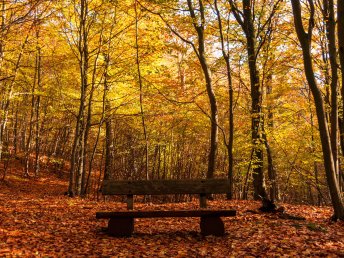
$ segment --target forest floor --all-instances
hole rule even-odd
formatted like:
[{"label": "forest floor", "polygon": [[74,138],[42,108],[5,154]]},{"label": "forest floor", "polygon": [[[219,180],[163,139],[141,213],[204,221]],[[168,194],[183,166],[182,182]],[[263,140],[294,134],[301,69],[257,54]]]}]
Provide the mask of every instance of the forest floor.
[{"label": "forest floor", "polygon": [[[108,201],[97,202],[89,199],[70,198],[63,195],[67,187],[67,182],[53,175],[43,177],[37,180],[23,178],[19,175],[9,174],[4,182],[0,182],[0,257],[183,257],[226,257],[315,256],[344,257],[344,222],[332,223],[328,220],[331,215],[331,209],[327,207],[318,207],[303,205],[283,205],[289,214],[305,217],[305,221],[282,219],[276,214],[251,213],[246,210],[258,209],[259,203],[251,201],[231,201],[219,200],[210,202],[208,206],[216,208],[237,209],[237,217],[223,218],[227,234],[223,237],[216,237],[212,236],[202,237],[199,232],[199,218],[190,218],[136,219],[135,224],[135,234],[129,238],[117,238],[106,235],[103,229],[107,224],[107,220],[97,220],[94,215],[98,211],[126,210],[126,205],[120,202]],[[186,203],[160,204],[148,204],[136,203],[135,209],[191,209],[199,207],[197,200]]]}]

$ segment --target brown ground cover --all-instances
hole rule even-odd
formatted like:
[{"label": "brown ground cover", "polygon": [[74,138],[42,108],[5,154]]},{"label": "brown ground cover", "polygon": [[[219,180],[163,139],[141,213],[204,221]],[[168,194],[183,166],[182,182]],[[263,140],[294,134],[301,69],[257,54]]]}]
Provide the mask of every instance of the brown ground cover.
[{"label": "brown ground cover", "polygon": [[[120,202],[106,201],[97,202],[89,199],[69,198],[63,195],[67,187],[67,182],[54,176],[44,177],[38,180],[24,179],[19,176],[9,175],[6,181],[0,183],[0,257],[182,257],[222,257],[317,256],[344,257],[344,222],[332,223],[328,220],[331,215],[331,209],[327,207],[318,207],[303,205],[284,205],[289,214],[306,217],[305,221],[282,219],[276,214],[251,213],[246,211],[259,208],[259,203],[251,201],[231,201],[219,200],[209,202],[210,206],[215,208],[237,209],[237,217],[224,218],[226,233],[225,237],[202,237],[199,232],[199,218],[189,218],[137,219],[135,223],[135,234],[129,238],[116,238],[106,235],[103,230],[108,220],[97,220],[94,214],[98,211],[125,210],[125,204]],[[153,209],[189,209],[198,208],[197,200],[193,202],[166,204],[151,204],[137,203],[135,208],[144,210]]]}]

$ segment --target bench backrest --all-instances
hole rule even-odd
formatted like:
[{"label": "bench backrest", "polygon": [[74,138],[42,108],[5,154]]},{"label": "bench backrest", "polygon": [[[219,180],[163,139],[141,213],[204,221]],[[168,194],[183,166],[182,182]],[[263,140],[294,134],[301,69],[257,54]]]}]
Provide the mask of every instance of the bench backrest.
[{"label": "bench backrest", "polygon": [[102,195],[153,195],[176,194],[218,194],[227,193],[229,189],[230,185],[229,180],[225,179],[196,179],[192,180],[146,180],[124,181],[108,180],[103,182]]}]

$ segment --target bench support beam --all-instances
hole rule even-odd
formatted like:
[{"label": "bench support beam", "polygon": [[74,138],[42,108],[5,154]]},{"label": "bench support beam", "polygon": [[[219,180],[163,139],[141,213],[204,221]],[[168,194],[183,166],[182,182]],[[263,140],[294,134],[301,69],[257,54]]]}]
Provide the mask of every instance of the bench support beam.
[{"label": "bench support beam", "polygon": [[134,218],[111,218],[108,223],[108,233],[113,236],[122,237],[130,237],[132,234],[134,230]]},{"label": "bench support beam", "polygon": [[134,206],[134,198],[132,194],[128,194],[127,197],[127,209],[129,210],[133,210]]},{"label": "bench support beam", "polygon": [[224,225],[224,224],[221,218],[220,217],[208,216],[202,216],[201,219],[200,223],[201,233],[204,236],[212,235],[217,236],[223,236],[225,232]]},{"label": "bench support beam", "polygon": [[[110,218],[108,225],[108,233],[113,236],[120,237],[129,237],[133,234],[134,228],[134,218]],[[204,236],[212,235],[217,236],[223,236],[225,233],[224,224],[221,218],[216,216],[202,216],[200,222],[201,234]]]},{"label": "bench support beam", "polygon": [[207,208],[207,203],[205,202],[207,202],[206,198],[206,194],[205,193],[201,193],[199,198],[201,199],[199,199],[200,203],[200,208]]}]

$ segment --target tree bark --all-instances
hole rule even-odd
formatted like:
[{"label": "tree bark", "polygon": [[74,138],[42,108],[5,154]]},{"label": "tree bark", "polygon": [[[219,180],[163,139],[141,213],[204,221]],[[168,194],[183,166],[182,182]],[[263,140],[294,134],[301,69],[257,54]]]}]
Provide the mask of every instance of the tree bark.
[{"label": "tree bark", "polygon": [[72,152],[71,159],[71,165],[68,192],[70,196],[81,195],[82,178],[84,173],[85,165],[85,148],[86,126],[86,105],[88,82],[88,34],[86,20],[87,20],[88,6],[87,0],[81,0],[79,22],[78,44],[80,76],[81,84],[80,88],[81,92],[80,97],[79,111],[78,112],[75,132]]},{"label": "tree bark", "polygon": [[293,12],[295,29],[302,49],[303,59],[306,78],[314,98],[319,128],[322,147],[324,163],[327,181],[330,192],[332,203],[334,210],[334,219],[344,219],[344,202],[341,195],[336,175],[335,163],[333,157],[333,153],[331,147],[331,140],[328,128],[324,106],[324,101],[322,95],[315,78],[311,53],[311,47],[312,31],[314,24],[314,5],[312,0],[308,0],[310,7],[310,17],[308,25],[308,31],[306,34],[302,20],[300,0],[291,0]]},{"label": "tree bark", "polygon": [[145,172],[146,180],[149,180],[149,143],[147,131],[147,127],[145,117],[143,102],[143,84],[142,79],[140,62],[139,51],[138,36],[139,38],[138,29],[138,18],[137,5],[137,1],[135,1],[135,40],[136,56],[137,76],[137,80],[139,85],[140,99],[139,97],[140,107],[141,121],[143,132],[145,143]]},{"label": "tree bark", "polygon": [[206,88],[210,104],[211,116],[210,115],[211,123],[210,148],[208,159],[208,168],[206,176],[208,178],[213,178],[216,167],[216,161],[218,141],[218,110],[217,103],[215,95],[212,84],[211,74],[207,60],[205,54],[205,38],[204,34],[205,24],[205,12],[203,2],[202,0],[197,1],[199,2],[200,24],[197,23],[197,19],[193,5],[191,0],[187,0],[190,16],[192,20],[193,25],[197,33],[198,43],[198,47],[194,49],[200,62],[206,83]]},{"label": "tree bark", "polygon": [[[38,94],[36,95],[35,110],[35,128],[35,154],[34,171],[35,177],[39,177],[40,165],[40,161],[39,163],[40,155],[40,129],[41,131],[40,124],[40,104],[41,100],[40,96],[41,84],[41,75],[42,71],[41,66],[41,58],[42,60],[41,52],[41,48],[39,44],[39,34],[40,30],[39,28],[39,24],[37,25],[38,27],[36,33],[37,46],[36,47],[36,61],[37,79],[37,88]],[[39,20],[36,22],[39,23]]]},{"label": "tree bark", "polygon": [[[1,25],[0,38],[0,63],[1,67],[3,65],[4,57],[4,36],[3,34],[5,30],[6,22],[6,2],[7,1],[3,0],[1,2],[1,22],[0,27]],[[2,160],[3,146],[3,136],[5,128],[6,128],[7,118],[5,114],[6,110],[4,110],[5,105],[6,101],[6,94],[0,104],[1,112],[5,112],[4,113],[0,118],[0,161]],[[6,89],[6,85],[4,84],[7,82],[1,82],[1,90]]]},{"label": "tree bark", "polygon": [[[339,166],[338,161],[338,95],[338,66],[336,58],[337,52],[336,46],[335,23],[334,5],[333,0],[324,0],[324,18],[326,25],[326,34],[329,48],[328,52],[329,56],[331,71],[331,80],[330,84],[331,94],[331,113],[330,117],[331,125],[331,135],[330,133],[331,141],[331,146],[334,164],[335,169],[337,174]],[[343,37],[343,35],[340,36]]]},{"label": "tree bark", "polygon": [[244,18],[245,34],[247,42],[247,46],[248,62],[250,74],[251,96],[252,103],[251,104],[251,116],[252,114],[251,126],[252,134],[251,134],[254,152],[253,153],[255,161],[253,165],[253,177],[254,195],[254,199],[257,200],[268,197],[264,185],[263,157],[262,142],[263,144],[261,132],[263,119],[261,106],[262,96],[260,86],[259,74],[257,69],[256,62],[256,50],[255,33],[252,14],[252,8],[250,0],[243,0],[243,10]]},{"label": "tree bark", "polygon": [[229,128],[228,143],[225,144],[227,148],[228,156],[228,178],[230,181],[230,187],[226,196],[227,199],[229,200],[233,198],[234,173],[233,172],[233,152],[234,130],[234,125],[233,102],[233,87],[229,55],[228,51],[226,51],[225,46],[223,32],[222,20],[221,19],[220,12],[217,5],[217,0],[213,3],[215,4],[215,10],[216,10],[220,36],[222,55],[224,59],[226,64],[226,68],[228,87],[229,106],[228,107],[229,113],[228,111]]},{"label": "tree bark", "polygon": [[[344,36],[343,38],[344,32],[344,0],[337,0],[337,31],[338,47],[339,59],[341,74],[341,79],[340,77],[341,85],[341,98],[344,100]],[[342,155],[344,155],[344,118],[342,117],[341,117],[339,121],[340,133],[340,138]],[[344,175],[343,171],[339,170],[338,169],[340,176],[338,176],[342,179],[339,181],[342,182],[342,189],[344,189]],[[344,101],[343,102],[342,100],[342,110],[344,110]],[[342,115],[343,117],[344,115],[344,111],[342,111]]]},{"label": "tree bark", "polygon": [[108,94],[109,92],[108,78],[109,56],[105,54],[105,63],[104,86],[104,94],[103,98],[104,104],[104,109],[103,113],[105,113],[105,125],[106,129],[105,150],[105,161],[104,180],[114,179],[114,173],[112,164],[113,164],[114,145],[113,136],[112,120],[111,109],[111,105]]},{"label": "tree bark", "polygon": [[[341,90],[342,98],[344,95],[344,86],[343,88],[344,82],[344,36],[343,38],[344,32],[344,0],[338,0],[337,3],[337,29],[338,47],[339,59],[341,71],[341,78],[342,92]],[[344,106],[344,102],[342,105]],[[344,154],[344,149],[343,152]]]}]

